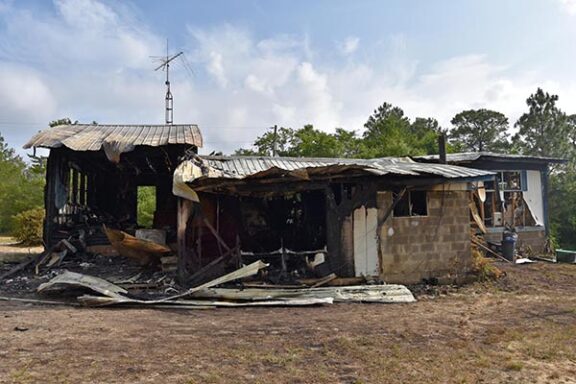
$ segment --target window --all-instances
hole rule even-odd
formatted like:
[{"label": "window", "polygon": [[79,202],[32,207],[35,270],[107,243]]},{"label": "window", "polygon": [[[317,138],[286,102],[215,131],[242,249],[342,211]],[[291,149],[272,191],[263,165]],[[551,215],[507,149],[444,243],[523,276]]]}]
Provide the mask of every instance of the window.
[{"label": "window", "polygon": [[523,193],[527,191],[527,172],[524,170],[512,170],[508,171],[496,171],[496,182],[492,181],[488,181],[484,183],[486,191],[486,199],[483,205],[482,213],[486,225],[498,227],[506,224],[514,226],[520,226],[533,225],[534,220],[524,202]]},{"label": "window", "polygon": [[[395,207],[393,213],[395,217],[428,216],[427,205],[427,191],[410,191],[405,193]],[[401,191],[393,191],[393,198],[395,201]]]}]

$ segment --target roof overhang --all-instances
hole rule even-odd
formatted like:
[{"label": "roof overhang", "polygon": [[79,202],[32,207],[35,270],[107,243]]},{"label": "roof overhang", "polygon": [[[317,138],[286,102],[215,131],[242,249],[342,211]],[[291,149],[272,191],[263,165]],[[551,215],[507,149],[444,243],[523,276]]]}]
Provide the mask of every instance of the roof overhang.
[{"label": "roof overhang", "polygon": [[197,125],[191,124],[157,125],[112,125],[90,124],[71,124],[69,125],[61,125],[44,130],[36,134],[24,145],[25,149],[32,147],[53,148],[66,147],[75,151],[98,151],[102,149],[106,152],[107,157],[112,161],[118,160],[121,153],[132,151],[137,146],[147,146],[156,147],[179,144],[194,146],[199,148],[203,146],[203,138]]},{"label": "roof overhang", "polygon": [[[506,154],[490,152],[465,152],[461,153],[455,153],[447,154],[446,158],[447,164],[464,165],[485,162],[516,163],[546,164],[551,163],[562,164],[567,162],[567,160],[559,158],[538,156],[515,154]],[[425,156],[416,156],[411,158],[419,162],[432,163],[439,163],[439,155],[427,155]]]},{"label": "roof overhang", "polygon": [[271,157],[208,157],[195,156],[179,165],[174,175],[174,194],[184,197],[178,193],[178,189],[186,190],[183,184],[195,191],[237,193],[241,190],[248,191],[254,190],[267,191],[279,190],[288,192],[300,189],[320,188],[328,183],[358,181],[368,179],[375,179],[392,184],[439,184],[449,182],[463,182],[489,180],[494,177],[494,173],[490,171],[474,169],[451,165],[418,163],[407,158],[357,159],[295,158]]}]

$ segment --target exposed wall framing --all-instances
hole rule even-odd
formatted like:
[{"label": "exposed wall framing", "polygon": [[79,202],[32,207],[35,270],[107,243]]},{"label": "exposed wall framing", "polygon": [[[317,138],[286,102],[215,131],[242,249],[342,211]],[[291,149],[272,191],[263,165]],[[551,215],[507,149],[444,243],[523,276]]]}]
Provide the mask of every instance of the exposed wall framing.
[{"label": "exposed wall framing", "polygon": [[172,193],[172,174],[178,163],[178,159],[191,147],[186,145],[173,145],[165,147],[137,147],[133,151],[122,154],[118,163],[110,162],[103,151],[73,151],[64,147],[51,149],[47,165],[45,199],[46,214],[44,236],[45,243],[49,247],[61,239],[82,232],[88,245],[108,244],[107,240],[101,229],[102,224],[132,232],[137,228],[137,186],[156,186],[156,210],[154,216],[154,227],[166,229],[170,239],[176,239],[176,199]]}]

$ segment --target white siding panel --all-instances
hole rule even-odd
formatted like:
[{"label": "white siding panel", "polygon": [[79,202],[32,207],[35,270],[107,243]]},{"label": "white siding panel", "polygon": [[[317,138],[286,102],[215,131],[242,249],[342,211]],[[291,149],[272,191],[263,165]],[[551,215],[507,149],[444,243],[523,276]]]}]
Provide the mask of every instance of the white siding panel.
[{"label": "white siding panel", "polygon": [[354,243],[354,258],[355,276],[361,276],[365,275],[366,269],[366,208],[363,206],[354,211],[354,216],[353,227],[354,233],[353,237]]},{"label": "white siding panel", "polygon": [[379,276],[378,250],[377,233],[377,208],[371,208],[367,209],[363,206],[354,211],[353,220],[354,263],[355,271],[355,276]]},{"label": "white siding panel", "polygon": [[524,200],[528,206],[529,209],[536,222],[536,225],[544,225],[544,217],[543,200],[542,191],[541,176],[540,171],[534,170],[526,170],[527,178],[527,190],[523,194]]},{"label": "white siding panel", "polygon": [[371,208],[366,210],[366,276],[378,276],[379,274],[378,252],[377,231],[378,223],[377,216],[377,212],[378,212],[376,208]]}]

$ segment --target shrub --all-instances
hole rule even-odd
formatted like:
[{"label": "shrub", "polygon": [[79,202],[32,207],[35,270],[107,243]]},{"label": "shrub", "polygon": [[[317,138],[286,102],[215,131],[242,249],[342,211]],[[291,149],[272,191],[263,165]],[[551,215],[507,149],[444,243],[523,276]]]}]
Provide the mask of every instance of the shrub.
[{"label": "shrub", "polygon": [[42,243],[44,213],[44,209],[40,208],[33,208],[35,209],[26,210],[13,216],[14,222],[14,227],[13,236],[19,241],[27,245],[37,245]]},{"label": "shrub", "polygon": [[496,267],[491,263],[490,259],[486,258],[476,247],[472,248],[473,267],[473,271],[477,276],[479,281],[497,280],[505,274],[502,271]]}]

